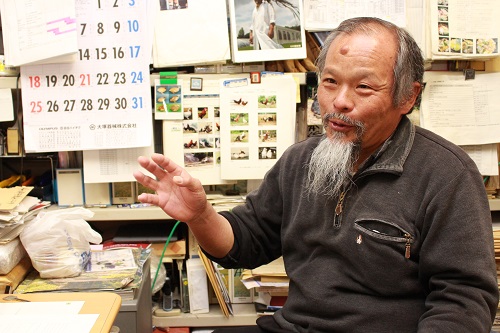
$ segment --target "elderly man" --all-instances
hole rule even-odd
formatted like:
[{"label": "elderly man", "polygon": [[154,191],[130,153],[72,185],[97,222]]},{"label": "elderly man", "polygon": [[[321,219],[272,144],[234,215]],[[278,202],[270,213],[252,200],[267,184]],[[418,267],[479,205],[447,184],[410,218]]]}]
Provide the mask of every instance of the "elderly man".
[{"label": "elderly man", "polygon": [[327,39],[317,61],[319,78],[318,99],[326,133],[297,143],[289,148],[266,175],[259,188],[247,196],[247,202],[229,212],[218,213],[208,204],[201,183],[167,158],[158,154],[149,159],[139,156],[138,163],[157,177],[153,179],[139,172],[133,173],[137,180],[158,193],[140,195],[140,201],[157,205],[172,217],[188,224],[206,254],[225,267],[256,267],[282,256],[290,280],[289,295],[284,307],[273,315],[259,318],[256,326],[241,328],[220,328],[217,332],[489,332],[498,304],[498,292],[493,247],[491,216],[482,178],[474,163],[463,150],[433,133],[413,125],[407,117],[421,93],[424,68],[421,52],[413,39],[404,29],[376,18],[355,18],[344,21]]}]

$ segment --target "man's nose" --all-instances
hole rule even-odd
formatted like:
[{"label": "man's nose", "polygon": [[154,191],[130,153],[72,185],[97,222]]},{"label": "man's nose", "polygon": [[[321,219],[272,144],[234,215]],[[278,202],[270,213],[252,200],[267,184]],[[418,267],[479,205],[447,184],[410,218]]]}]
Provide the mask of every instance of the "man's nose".
[{"label": "man's nose", "polygon": [[347,112],[353,109],[354,105],[353,98],[353,92],[347,87],[341,87],[341,88],[337,90],[337,94],[334,99],[334,106],[337,111],[342,112]]}]

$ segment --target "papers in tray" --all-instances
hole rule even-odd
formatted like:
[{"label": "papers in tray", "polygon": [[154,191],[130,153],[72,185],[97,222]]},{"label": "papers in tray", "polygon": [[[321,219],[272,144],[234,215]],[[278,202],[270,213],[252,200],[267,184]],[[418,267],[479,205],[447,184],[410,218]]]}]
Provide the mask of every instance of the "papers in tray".
[{"label": "papers in tray", "polygon": [[[136,292],[141,284],[143,275],[143,267],[151,252],[151,249],[127,249],[132,251],[137,269],[120,269],[85,271],[77,277],[50,279],[42,279],[37,271],[32,271],[14,291],[17,294],[48,291],[55,292],[82,291],[90,292],[103,291],[112,291],[119,294],[123,300],[129,300],[134,298]],[[107,250],[111,252],[119,250]],[[110,253],[110,258],[111,256],[115,253]]]}]

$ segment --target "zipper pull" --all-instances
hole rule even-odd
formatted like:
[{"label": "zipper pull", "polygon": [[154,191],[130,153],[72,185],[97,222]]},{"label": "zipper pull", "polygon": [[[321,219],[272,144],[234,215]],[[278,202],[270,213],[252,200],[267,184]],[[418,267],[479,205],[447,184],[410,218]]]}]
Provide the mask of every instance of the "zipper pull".
[{"label": "zipper pull", "polygon": [[335,209],[335,213],[337,216],[341,214],[342,212],[343,206],[343,202],[345,195],[345,191],[343,191],[340,195]]},{"label": "zipper pull", "polygon": [[407,234],[405,234],[406,241],[405,248],[405,258],[408,259],[410,258],[410,254],[411,240],[411,235]]}]

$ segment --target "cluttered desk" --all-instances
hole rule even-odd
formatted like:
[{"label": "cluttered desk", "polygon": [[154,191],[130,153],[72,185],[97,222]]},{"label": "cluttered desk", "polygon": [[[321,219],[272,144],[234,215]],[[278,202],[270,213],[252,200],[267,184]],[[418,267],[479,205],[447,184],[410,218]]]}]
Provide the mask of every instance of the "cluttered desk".
[{"label": "cluttered desk", "polygon": [[0,331],[4,333],[30,332],[45,333],[60,333],[64,332],[81,333],[109,333],[121,306],[121,299],[119,295],[109,292],[97,292],[93,293],[79,292],[70,293],[38,293],[18,295],[6,294],[0,294]]}]

